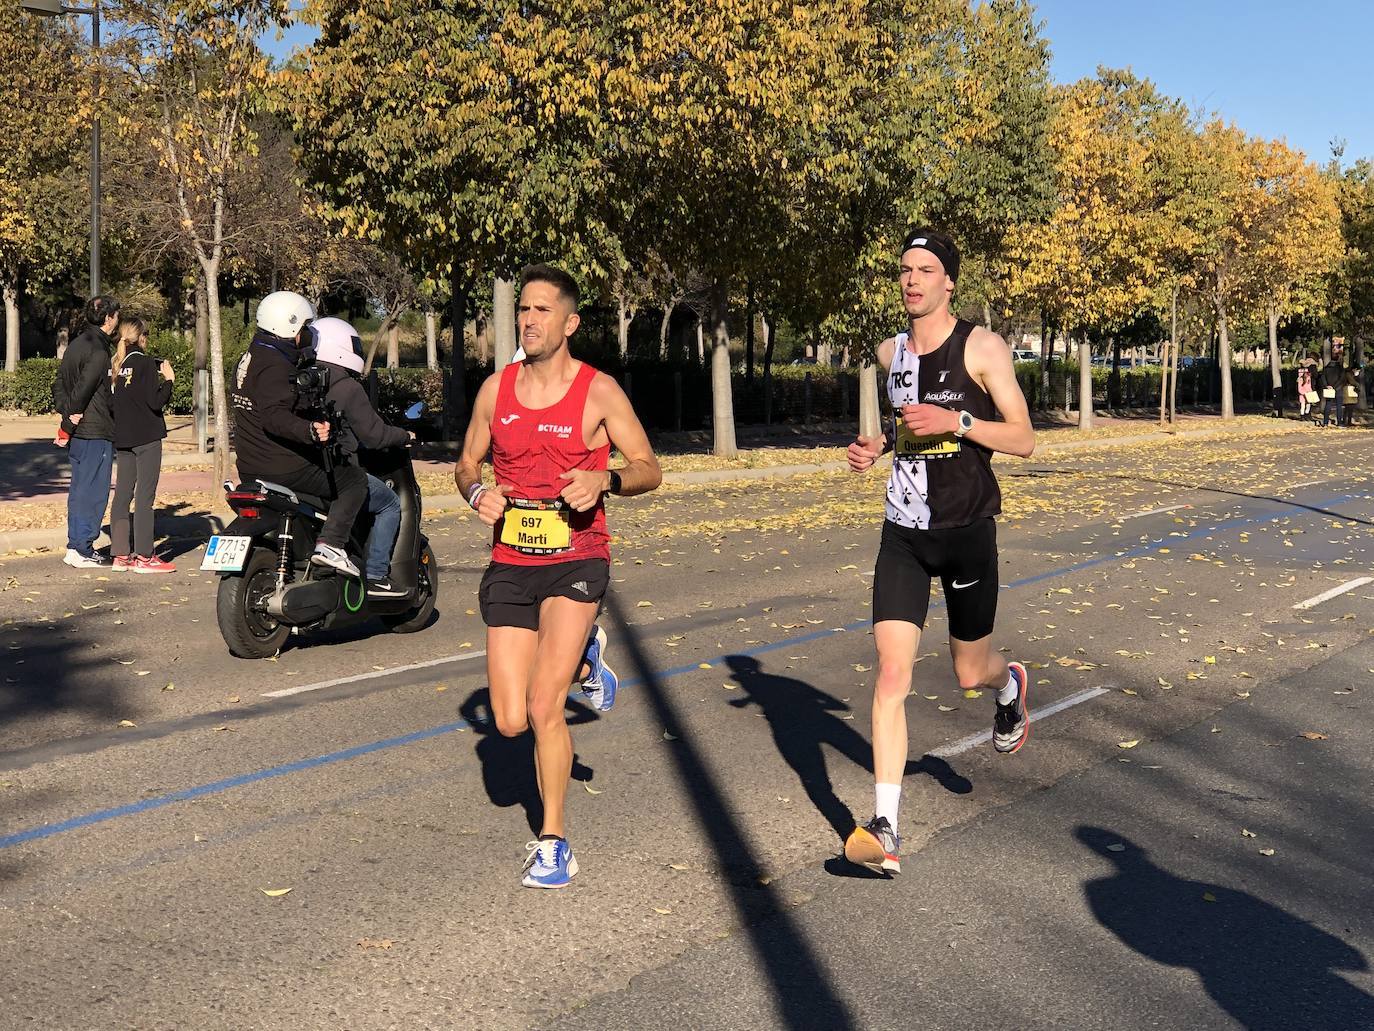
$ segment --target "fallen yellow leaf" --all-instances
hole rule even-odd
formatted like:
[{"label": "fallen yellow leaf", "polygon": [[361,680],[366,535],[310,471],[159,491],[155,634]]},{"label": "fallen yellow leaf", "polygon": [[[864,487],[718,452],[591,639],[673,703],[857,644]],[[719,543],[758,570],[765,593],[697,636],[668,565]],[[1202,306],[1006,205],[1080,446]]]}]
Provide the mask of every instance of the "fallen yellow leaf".
[{"label": "fallen yellow leaf", "polygon": [[1122,749],[1130,749],[1135,747],[1140,743],[1138,739],[1118,742],[1118,747]]},{"label": "fallen yellow leaf", "polygon": [[260,889],[264,895],[274,898],[283,896],[294,890],[289,887],[288,888],[274,889]]}]

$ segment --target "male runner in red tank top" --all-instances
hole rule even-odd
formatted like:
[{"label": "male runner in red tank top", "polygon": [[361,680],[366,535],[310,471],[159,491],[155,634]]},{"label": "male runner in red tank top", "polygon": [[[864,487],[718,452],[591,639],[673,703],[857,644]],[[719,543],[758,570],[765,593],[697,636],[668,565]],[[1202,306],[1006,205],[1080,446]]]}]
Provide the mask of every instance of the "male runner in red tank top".
[{"label": "male runner in red tank top", "polygon": [[[492,713],[499,733],[513,737],[533,729],[537,777],[544,809],[539,840],[530,844],[521,883],[536,888],[566,887],[578,868],[565,836],[564,804],[574,756],[564,709],[569,686],[578,675],[599,710],[609,709],[617,681],[604,663],[605,634],[594,623],[609,580],[609,542],[603,500],[605,494],[635,495],[657,488],[663,476],[643,428],[618,383],[570,355],[567,341],[579,326],[577,283],[567,273],[546,264],[523,270],[517,323],[525,358],[489,378],[478,393],[456,473],[457,485],[484,523],[494,528],[492,561],[483,578],[478,598],[485,624]],[[483,486],[480,467],[490,451],[496,486]],[[616,471],[606,469],[610,446],[615,445],[628,464]]]}]

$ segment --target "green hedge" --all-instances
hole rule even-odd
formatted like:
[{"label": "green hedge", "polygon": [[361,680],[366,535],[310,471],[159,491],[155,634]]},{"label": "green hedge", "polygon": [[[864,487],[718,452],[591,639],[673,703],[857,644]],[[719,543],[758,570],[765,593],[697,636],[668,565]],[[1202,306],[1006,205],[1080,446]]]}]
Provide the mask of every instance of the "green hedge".
[{"label": "green hedge", "polygon": [[16,373],[0,372],[0,409],[19,409],[29,416],[54,413],[52,390],[59,364],[56,358],[31,358],[20,361]]}]

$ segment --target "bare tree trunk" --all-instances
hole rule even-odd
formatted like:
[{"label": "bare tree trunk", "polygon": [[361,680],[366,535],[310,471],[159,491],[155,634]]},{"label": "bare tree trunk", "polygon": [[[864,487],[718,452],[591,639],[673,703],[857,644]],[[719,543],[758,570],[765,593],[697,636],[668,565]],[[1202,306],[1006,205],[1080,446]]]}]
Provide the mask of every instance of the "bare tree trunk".
[{"label": "bare tree trunk", "polygon": [[209,321],[207,292],[203,274],[198,274],[194,293],[195,315],[194,338],[195,342],[194,361],[193,404],[198,454],[207,454],[209,449],[210,389],[208,364],[209,354]]},{"label": "bare tree trunk", "polygon": [[399,313],[389,319],[389,328],[387,336],[387,368],[392,369],[399,368]]},{"label": "bare tree trunk", "polygon": [[493,286],[493,305],[492,326],[495,338],[495,368],[498,372],[512,361],[516,348],[515,297],[513,280],[496,277]]},{"label": "bare tree trunk", "polygon": [[746,330],[746,353],[745,376],[746,384],[752,387],[754,376],[755,354],[755,327],[754,290],[752,282],[748,284],[747,295]]},{"label": "bare tree trunk", "polygon": [[669,359],[668,346],[668,333],[672,313],[675,308],[675,302],[670,302],[664,306],[659,329],[659,360],[665,362]]},{"label": "bare tree trunk", "polygon": [[714,443],[713,454],[723,457],[733,457],[738,454],[734,421],[727,318],[728,314],[728,287],[723,281],[717,279],[712,292],[712,401]]},{"label": "bare tree trunk", "polygon": [[858,431],[860,436],[870,438],[881,434],[881,419],[879,405],[878,376],[878,365],[866,356],[861,363],[859,375],[859,422]]},{"label": "bare tree trunk", "polygon": [[490,321],[481,312],[477,312],[474,317],[474,326],[479,366],[484,369],[491,358],[490,331]]},{"label": "bare tree trunk", "polygon": [[5,317],[5,371],[12,373],[16,371],[20,358],[20,322],[18,276],[12,273],[6,276],[0,290],[3,294],[3,301]]},{"label": "bare tree trunk", "polygon": [[1046,412],[1050,406],[1051,384],[1051,368],[1053,352],[1053,340],[1046,315],[1042,309],[1041,318],[1041,403],[1039,407]]},{"label": "bare tree trunk", "polygon": [[766,425],[771,425],[771,406],[772,370],[775,340],[774,328],[766,313],[760,313],[760,322],[764,337],[763,369],[762,380],[764,421]]},{"label": "bare tree trunk", "polygon": [[395,317],[394,313],[389,313],[373,337],[369,345],[362,375],[367,376],[372,370],[376,355],[383,340],[388,340],[388,353],[390,349],[389,343]]},{"label": "bare tree trunk", "polygon": [[1232,359],[1227,317],[1223,300],[1219,295],[1215,298],[1217,317],[1218,345],[1218,367],[1221,378],[1221,415],[1223,419],[1233,419],[1235,414],[1231,372]]},{"label": "bare tree trunk", "polygon": [[1093,425],[1093,392],[1091,354],[1091,343],[1087,333],[1083,331],[1079,344],[1079,430],[1090,430]]},{"label": "bare tree trunk", "polygon": [[[438,321],[437,314],[430,303],[426,303],[424,309],[424,315],[426,342],[426,367],[432,371],[438,369]],[[455,339],[461,341],[461,325],[455,334]]]},{"label": "bare tree trunk", "polygon": [[699,364],[705,365],[705,351],[703,321],[698,315],[695,327],[697,347],[697,358]]},{"label": "bare tree trunk", "polygon": [[993,328],[990,301],[984,300],[983,304],[984,328],[991,332]]},{"label": "bare tree trunk", "polygon": [[617,294],[617,337],[619,352],[622,363],[627,359],[629,346],[629,329],[635,314],[634,309],[629,307],[624,294]]},{"label": "bare tree trunk", "polygon": [[210,374],[214,414],[214,462],[216,483],[230,478],[228,408],[226,399],[224,358],[218,278],[219,258],[212,257],[201,262],[205,287],[209,328]]},{"label": "bare tree trunk", "polygon": [[1268,332],[1269,354],[1271,377],[1271,388],[1275,391],[1282,391],[1281,361],[1277,336],[1277,329],[1279,318],[1278,311],[1272,308],[1268,312]]}]

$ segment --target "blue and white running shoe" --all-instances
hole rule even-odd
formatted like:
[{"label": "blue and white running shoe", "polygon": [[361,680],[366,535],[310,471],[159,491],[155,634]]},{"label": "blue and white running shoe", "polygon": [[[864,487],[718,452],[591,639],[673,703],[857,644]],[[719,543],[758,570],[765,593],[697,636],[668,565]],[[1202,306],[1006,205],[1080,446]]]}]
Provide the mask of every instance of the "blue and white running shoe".
[{"label": "blue and white running shoe", "polygon": [[524,865],[522,883],[525,887],[540,888],[562,888],[569,885],[573,876],[578,873],[578,864],[566,839],[542,839],[527,843],[528,855]]},{"label": "blue and white running shoe", "polygon": [[582,683],[582,690],[596,710],[604,712],[610,710],[614,704],[618,687],[618,676],[605,661],[604,654],[607,639],[605,631],[599,625],[595,627],[585,655],[585,661],[590,665],[590,673]]}]

